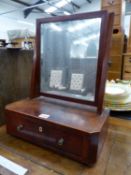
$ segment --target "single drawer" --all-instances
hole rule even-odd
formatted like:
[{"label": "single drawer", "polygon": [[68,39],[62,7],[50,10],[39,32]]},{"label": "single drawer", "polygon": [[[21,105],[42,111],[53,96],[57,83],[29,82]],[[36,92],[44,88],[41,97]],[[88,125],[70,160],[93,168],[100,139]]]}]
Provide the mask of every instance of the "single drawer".
[{"label": "single drawer", "polygon": [[129,56],[125,56],[124,59],[124,65],[131,65],[131,55]]},{"label": "single drawer", "polygon": [[112,62],[115,62],[121,65],[122,60],[122,56],[120,55],[111,55],[109,60]]},{"label": "single drawer", "polygon": [[115,15],[114,20],[114,25],[121,25],[121,15]]},{"label": "single drawer", "polygon": [[116,55],[121,56],[123,52],[123,40],[124,42],[123,38],[124,40],[123,35],[115,34],[114,34],[112,38],[112,45],[110,51],[110,56],[115,56]]},{"label": "single drawer", "polygon": [[121,25],[120,24],[118,25],[113,25],[113,33],[116,33],[117,34],[123,31]]},{"label": "single drawer", "polygon": [[131,80],[131,73],[125,73],[124,71],[123,78],[123,79],[127,80]]},{"label": "single drawer", "polygon": [[108,69],[108,71],[115,71],[120,72],[121,70],[121,65],[116,62],[112,62]]},{"label": "single drawer", "polygon": [[131,76],[131,65],[128,65],[124,66],[124,74],[127,75]]},{"label": "single drawer", "polygon": [[124,72],[127,73],[131,73],[131,64],[129,65],[124,65]]},{"label": "single drawer", "polygon": [[26,116],[19,114],[7,115],[7,129],[8,133],[9,133],[27,140],[38,144],[39,145],[57,149],[62,151],[66,151],[67,152],[78,156],[82,155],[83,137],[75,132],[75,133],[69,131],[69,128],[66,132],[66,129],[61,128],[58,126],[53,124],[53,125],[43,120],[43,121],[39,119]]},{"label": "single drawer", "polygon": [[123,49],[123,45],[124,37],[122,34],[114,34],[112,37],[112,47],[118,46],[117,47],[119,46],[121,48],[122,47]]},{"label": "single drawer", "polygon": [[110,51],[110,55],[112,56],[113,55],[118,55],[118,56],[122,55],[123,51],[123,46],[116,45],[116,46],[113,47],[113,45]]},{"label": "single drawer", "polygon": [[121,72],[118,72],[108,71],[108,80],[114,80],[119,78],[120,80],[121,76]]},{"label": "single drawer", "polygon": [[107,6],[113,6],[117,4],[121,4],[122,2],[122,0],[102,0],[102,7]]},{"label": "single drawer", "polygon": [[102,10],[107,10],[109,12],[114,12],[116,16],[117,15],[120,15],[121,13],[121,7],[118,3],[118,5],[116,5],[110,6],[112,5],[108,6],[102,7]]}]

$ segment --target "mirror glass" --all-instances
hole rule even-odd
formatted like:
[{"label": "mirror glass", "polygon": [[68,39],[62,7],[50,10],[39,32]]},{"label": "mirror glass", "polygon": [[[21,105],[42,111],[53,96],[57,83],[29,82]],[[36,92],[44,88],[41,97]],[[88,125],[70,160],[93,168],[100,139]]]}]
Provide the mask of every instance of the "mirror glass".
[{"label": "mirror glass", "polygon": [[40,73],[40,91],[46,93],[54,94],[64,96],[87,100],[90,101],[94,101],[95,95],[97,66],[99,50],[100,31],[101,25],[101,18],[93,18],[91,19],[73,20],[69,21],[57,22],[52,22],[41,24],[41,39],[40,58],[41,62]]}]

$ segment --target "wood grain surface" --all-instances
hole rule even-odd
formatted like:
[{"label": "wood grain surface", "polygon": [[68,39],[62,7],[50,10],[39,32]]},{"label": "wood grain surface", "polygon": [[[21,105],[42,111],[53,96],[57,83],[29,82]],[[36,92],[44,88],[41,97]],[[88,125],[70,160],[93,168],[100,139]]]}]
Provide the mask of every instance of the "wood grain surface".
[{"label": "wood grain surface", "polygon": [[88,167],[66,158],[46,149],[38,147],[29,143],[16,138],[6,134],[5,128],[4,126],[0,128],[0,155],[1,155],[23,166],[29,170],[29,175],[86,175],[130,175],[131,169],[131,121],[124,120],[115,118],[109,118],[109,126],[108,135],[101,154],[96,164],[92,167]]}]

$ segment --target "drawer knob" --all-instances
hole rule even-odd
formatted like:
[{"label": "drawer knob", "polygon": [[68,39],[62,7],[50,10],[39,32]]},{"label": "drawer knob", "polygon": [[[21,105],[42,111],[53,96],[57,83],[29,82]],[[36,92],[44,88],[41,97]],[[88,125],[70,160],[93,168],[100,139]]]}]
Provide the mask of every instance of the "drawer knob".
[{"label": "drawer knob", "polygon": [[125,73],[131,73],[130,71],[126,71],[125,69]]},{"label": "drawer knob", "polygon": [[114,0],[108,0],[108,4],[111,5],[115,4],[114,3]]},{"label": "drawer knob", "polygon": [[110,59],[108,62],[108,66],[111,67],[112,65],[112,61]]},{"label": "drawer knob", "polygon": [[44,127],[40,126],[39,125],[38,130],[41,134],[43,132],[43,128]]},{"label": "drawer knob", "polygon": [[58,140],[58,145],[61,146],[64,144],[64,139],[62,138]]},{"label": "drawer knob", "polygon": [[21,124],[17,126],[17,131],[21,131],[23,129],[23,125]]}]

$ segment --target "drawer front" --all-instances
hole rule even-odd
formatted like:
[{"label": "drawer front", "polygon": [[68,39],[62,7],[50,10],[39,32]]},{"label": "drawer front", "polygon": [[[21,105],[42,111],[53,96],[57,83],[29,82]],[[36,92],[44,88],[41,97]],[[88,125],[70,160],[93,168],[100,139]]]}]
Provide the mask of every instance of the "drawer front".
[{"label": "drawer front", "polygon": [[131,73],[124,73],[123,75],[123,79],[126,80],[131,80]]},{"label": "drawer front", "polygon": [[117,31],[118,32],[116,33],[123,32],[123,30],[120,24],[118,25],[113,25],[113,32]]},{"label": "drawer front", "polygon": [[[102,7],[105,6],[110,6],[119,5],[117,4],[121,5],[122,1],[123,0],[113,0],[115,1],[109,0],[102,0]],[[112,2],[112,3],[111,4],[111,2]]]},{"label": "drawer front", "polygon": [[121,25],[121,16],[119,15],[115,15],[114,20],[114,25]]},{"label": "drawer front", "polygon": [[124,68],[124,72],[127,73],[131,73],[131,64],[129,65],[125,65]]},{"label": "drawer front", "polygon": [[126,55],[128,56],[124,56],[124,62],[123,75],[123,79],[127,80],[131,80],[131,55]]},{"label": "drawer front", "polygon": [[123,51],[123,47],[118,45],[114,46],[113,48],[113,45],[110,51],[110,55],[112,56],[113,55],[120,55],[118,56],[122,55]]},{"label": "drawer front", "polygon": [[114,12],[116,16],[117,15],[120,15],[121,13],[121,6],[119,5],[115,5],[113,6],[106,6],[101,9],[103,10],[107,10],[109,12]]},{"label": "drawer front", "polygon": [[127,80],[131,80],[131,63],[129,64],[124,64],[123,78],[123,79]]},{"label": "drawer front", "polygon": [[122,64],[122,57],[120,56],[113,56],[109,59],[109,63],[108,66],[109,64],[108,69],[110,71],[121,72]]},{"label": "drawer front", "polygon": [[129,56],[125,56],[124,59],[124,65],[131,65],[131,55]]},{"label": "drawer front", "polygon": [[108,74],[108,80],[110,80],[121,79],[121,72],[117,72],[109,71]]},{"label": "drawer front", "polygon": [[121,34],[113,34],[112,37],[112,47],[116,46],[117,45],[123,45],[124,37],[123,33]]},{"label": "drawer front", "polygon": [[122,56],[120,55],[121,56],[116,55],[114,56],[110,56],[110,59],[108,59],[112,62],[115,62],[119,64],[117,65],[121,65],[122,60]]},{"label": "drawer front", "polygon": [[110,52],[110,56],[118,55],[121,56],[123,52],[123,44],[124,40],[123,39],[123,35],[115,34],[114,34],[112,38],[112,44]]},{"label": "drawer front", "polygon": [[29,117],[21,115],[15,114],[12,116],[13,115],[8,116],[7,114],[7,129],[8,133],[9,133],[27,140],[42,146],[50,147],[57,149],[61,151],[65,151],[72,154],[79,156],[83,154],[82,153],[83,137],[80,135],[75,133],[75,134],[69,131],[58,127],[54,125],[48,123],[39,119]]},{"label": "drawer front", "polygon": [[121,70],[121,64],[118,64],[118,62],[114,62],[116,61],[112,62],[108,69],[110,71],[116,71],[120,72]]}]

